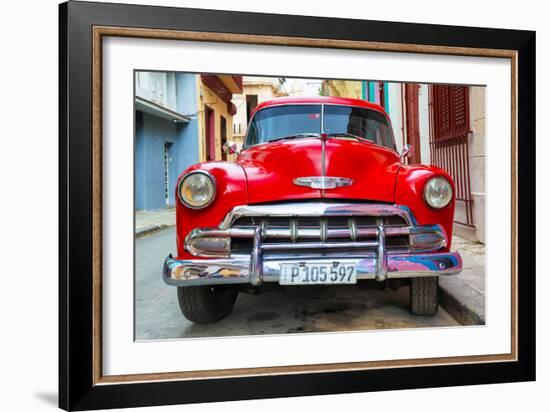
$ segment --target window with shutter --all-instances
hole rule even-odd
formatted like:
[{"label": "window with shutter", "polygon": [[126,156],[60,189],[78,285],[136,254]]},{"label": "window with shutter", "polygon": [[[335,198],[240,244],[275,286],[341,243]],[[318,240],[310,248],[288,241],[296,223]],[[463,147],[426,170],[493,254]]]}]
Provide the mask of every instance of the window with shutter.
[{"label": "window with shutter", "polygon": [[456,222],[473,227],[473,219],[472,212],[473,202],[470,189],[470,179],[468,145],[468,136],[470,132],[469,105],[469,91],[467,86],[454,86],[432,85],[430,89],[430,103],[431,107],[430,114],[431,120],[430,151],[433,164],[444,169],[452,176],[456,186],[456,201],[464,203],[465,211],[464,216],[455,215]]}]

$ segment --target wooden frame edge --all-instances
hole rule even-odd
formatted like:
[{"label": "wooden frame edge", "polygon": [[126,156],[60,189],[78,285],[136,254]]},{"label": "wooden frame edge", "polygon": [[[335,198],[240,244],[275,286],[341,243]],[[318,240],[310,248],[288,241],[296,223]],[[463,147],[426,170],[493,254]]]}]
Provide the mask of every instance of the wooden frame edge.
[{"label": "wooden frame edge", "polygon": [[[407,359],[340,363],[305,365],[291,365],[275,367],[237,368],[233,369],[207,370],[180,372],[169,372],[102,376],[96,384],[102,385],[109,384],[184,380],[227,378],[238,377],[249,377],[267,375],[276,375],[310,373],[325,373],[381,369],[389,367],[396,368],[427,366],[437,366],[479,363],[510,362],[515,360],[507,354],[500,355],[481,355],[438,358]],[[419,361],[427,361],[419,365]]]},{"label": "wooden frame edge", "polygon": [[513,50],[501,49],[471,48],[451,46],[440,46],[384,42],[327,39],[313,38],[257,35],[215,32],[183,31],[175,30],[104,26],[97,25],[93,27],[93,32],[101,36],[144,38],[170,40],[205,41],[214,42],[248,44],[282,46],[328,48],[375,51],[409,53],[442,54],[483,57],[504,57],[513,58],[516,52]]},{"label": "wooden frame edge", "polygon": [[93,309],[92,332],[93,336],[92,371],[92,381],[94,385],[99,382],[102,376],[102,281],[102,154],[102,34],[94,29],[93,33],[92,56],[92,139],[92,184],[93,196],[92,219],[92,244],[93,250],[92,254],[93,262],[92,266],[93,286],[92,295]]},{"label": "wooden frame edge", "polygon": [[518,201],[517,197],[518,191],[518,137],[517,133],[518,127],[518,113],[517,109],[518,87],[518,70],[517,66],[518,62],[518,53],[516,50],[511,58],[511,198],[511,283],[511,353],[515,360],[518,361],[518,335],[517,331],[518,293],[518,256],[517,252],[518,248]]},{"label": "wooden frame edge", "polygon": [[[517,185],[518,181],[517,160],[517,58],[518,52],[514,50],[458,47],[449,46],[416,45],[410,44],[309,38],[187,31],[106,26],[93,26],[92,63],[93,96],[92,101],[92,126],[93,222],[93,299],[93,385],[202,379],[289,374],[351,371],[372,369],[450,365],[480,363],[511,362],[518,360],[517,312],[517,264]],[[511,94],[512,182],[512,244],[511,348],[511,354],[461,356],[436,358],[426,358],[289,366],[244,368],[121,375],[102,375],[102,299],[101,295],[102,281],[101,265],[102,259],[102,173],[102,40],[104,36],[216,42],[250,44],[364,50],[390,52],[506,58],[511,59]]]}]

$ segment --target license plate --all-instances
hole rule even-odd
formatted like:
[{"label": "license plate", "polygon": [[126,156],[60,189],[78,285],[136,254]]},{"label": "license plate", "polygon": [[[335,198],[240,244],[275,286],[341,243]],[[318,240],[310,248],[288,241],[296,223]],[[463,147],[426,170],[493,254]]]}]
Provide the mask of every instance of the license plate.
[{"label": "license plate", "polygon": [[285,263],[281,264],[281,269],[279,283],[283,285],[326,284],[356,284],[356,264],[335,262],[327,263],[303,263]]}]

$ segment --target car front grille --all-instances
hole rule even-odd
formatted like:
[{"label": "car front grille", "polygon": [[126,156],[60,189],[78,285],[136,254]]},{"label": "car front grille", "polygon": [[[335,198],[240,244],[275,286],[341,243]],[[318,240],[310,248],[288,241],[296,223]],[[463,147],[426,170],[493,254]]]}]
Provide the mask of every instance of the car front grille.
[{"label": "car front grille", "polygon": [[[386,248],[390,251],[400,251],[409,249],[409,235],[400,230],[409,226],[403,217],[396,215],[387,216],[297,216],[291,217],[275,216],[247,216],[238,218],[232,225],[232,229],[244,231],[252,231],[258,227],[262,228],[263,243],[268,250],[273,244],[273,251],[288,252],[283,246],[287,242],[293,251],[299,250],[301,254],[312,252],[318,253],[320,247],[324,244],[331,244],[331,251],[348,250],[352,255],[355,251],[350,247],[350,243],[363,244],[362,253],[369,249],[375,250],[379,227],[383,227],[386,234]],[[239,254],[252,252],[253,242],[251,238],[236,238],[232,239],[231,252]]]},{"label": "car front grille", "polygon": [[187,235],[185,241],[186,250],[195,256],[210,257],[226,257],[261,253],[265,258],[272,255],[305,256],[354,255],[370,255],[429,252],[440,250],[446,246],[446,238],[441,225],[418,225],[411,211],[407,207],[398,205],[363,203],[299,203],[237,206],[230,211],[217,228],[196,228]]}]

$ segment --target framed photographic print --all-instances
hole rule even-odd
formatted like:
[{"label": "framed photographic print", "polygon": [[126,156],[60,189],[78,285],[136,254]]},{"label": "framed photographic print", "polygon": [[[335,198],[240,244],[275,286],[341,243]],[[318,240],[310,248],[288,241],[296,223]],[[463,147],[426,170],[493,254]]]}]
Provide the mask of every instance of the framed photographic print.
[{"label": "framed photographic print", "polygon": [[60,7],[60,408],[79,410],[535,380],[535,225],[534,202],[535,98],[535,32],[519,31],[70,1]]}]

